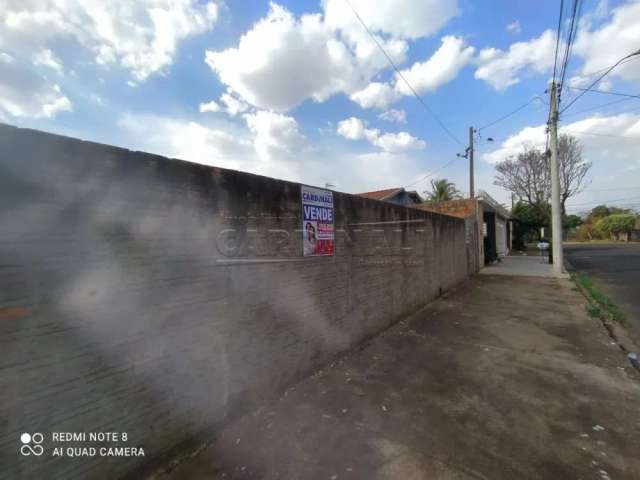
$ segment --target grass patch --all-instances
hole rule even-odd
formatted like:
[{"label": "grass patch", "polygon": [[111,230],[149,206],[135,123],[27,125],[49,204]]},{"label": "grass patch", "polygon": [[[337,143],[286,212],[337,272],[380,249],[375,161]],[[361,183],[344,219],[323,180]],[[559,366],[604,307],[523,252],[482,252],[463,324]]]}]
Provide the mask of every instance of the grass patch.
[{"label": "grass patch", "polygon": [[604,319],[614,321],[624,326],[626,320],[625,316],[615,304],[602,292],[595,286],[590,278],[581,274],[576,274],[574,279],[586,294],[588,298],[589,302],[586,307],[587,312],[590,316]]}]

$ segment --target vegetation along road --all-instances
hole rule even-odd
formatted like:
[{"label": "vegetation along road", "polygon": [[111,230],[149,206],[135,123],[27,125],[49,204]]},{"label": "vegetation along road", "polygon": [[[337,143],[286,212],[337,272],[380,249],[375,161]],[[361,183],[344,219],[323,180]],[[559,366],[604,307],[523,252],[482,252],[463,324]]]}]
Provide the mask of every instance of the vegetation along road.
[{"label": "vegetation along road", "polygon": [[569,244],[565,246],[565,255],[573,267],[580,273],[589,277],[599,289],[607,295],[622,311],[625,315],[629,332],[637,343],[640,338],[640,243],[586,243],[584,244]]}]

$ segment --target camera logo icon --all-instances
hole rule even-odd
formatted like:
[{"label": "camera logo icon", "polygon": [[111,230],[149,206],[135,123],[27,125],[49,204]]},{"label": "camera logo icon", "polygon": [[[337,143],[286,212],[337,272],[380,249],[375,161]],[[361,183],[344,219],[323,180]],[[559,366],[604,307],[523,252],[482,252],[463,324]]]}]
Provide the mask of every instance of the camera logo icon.
[{"label": "camera logo icon", "polygon": [[23,433],[20,437],[21,444],[20,453],[24,456],[31,456],[29,455],[39,456],[44,453],[44,449],[42,445],[44,437],[41,433],[35,433],[31,434],[27,433]]}]

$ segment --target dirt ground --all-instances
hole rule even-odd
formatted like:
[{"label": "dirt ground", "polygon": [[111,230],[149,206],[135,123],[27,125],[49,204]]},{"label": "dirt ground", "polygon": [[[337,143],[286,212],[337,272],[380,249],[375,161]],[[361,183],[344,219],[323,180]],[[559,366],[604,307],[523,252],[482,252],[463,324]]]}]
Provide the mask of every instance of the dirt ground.
[{"label": "dirt ground", "polygon": [[329,367],[289,389],[280,400],[238,420],[221,431],[210,447],[163,477],[173,479],[406,479],[640,479],[640,377],[598,321],[586,316],[583,299],[568,280],[497,276],[477,276],[409,319],[398,324]]}]

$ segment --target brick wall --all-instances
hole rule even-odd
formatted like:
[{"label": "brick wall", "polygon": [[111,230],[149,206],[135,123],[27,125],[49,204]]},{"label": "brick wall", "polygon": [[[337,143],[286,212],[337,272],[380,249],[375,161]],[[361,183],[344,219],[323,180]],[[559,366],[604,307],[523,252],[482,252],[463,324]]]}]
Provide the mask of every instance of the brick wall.
[{"label": "brick wall", "polygon": [[[0,390],[0,477],[5,478],[116,478],[167,459],[215,431],[216,425],[273,397],[287,385],[357,343],[417,309],[468,275],[464,220],[335,192],[337,251],[333,258],[301,258],[300,185],[2,125],[0,127]],[[127,446],[144,447],[145,458],[51,457],[53,447],[101,446],[86,443],[54,444],[52,432],[127,432]],[[45,455],[36,458],[18,455],[22,432],[43,432]]]}]

